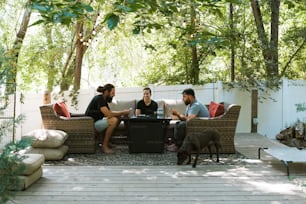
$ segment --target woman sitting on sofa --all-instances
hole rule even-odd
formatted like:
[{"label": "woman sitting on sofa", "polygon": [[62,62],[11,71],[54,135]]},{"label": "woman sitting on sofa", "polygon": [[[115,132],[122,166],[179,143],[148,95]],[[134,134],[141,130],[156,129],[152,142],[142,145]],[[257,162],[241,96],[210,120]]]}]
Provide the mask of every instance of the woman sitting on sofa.
[{"label": "woman sitting on sofa", "polygon": [[141,115],[139,114],[152,115],[156,114],[157,108],[158,110],[158,105],[155,101],[151,99],[151,89],[148,87],[147,87],[143,89],[143,99],[139,101],[138,102],[136,108],[136,113],[135,111],[136,116]]}]

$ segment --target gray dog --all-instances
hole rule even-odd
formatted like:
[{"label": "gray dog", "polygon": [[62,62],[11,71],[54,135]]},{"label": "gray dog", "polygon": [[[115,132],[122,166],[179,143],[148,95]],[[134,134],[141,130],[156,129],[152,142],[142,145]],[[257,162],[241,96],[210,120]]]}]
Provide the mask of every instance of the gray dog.
[{"label": "gray dog", "polygon": [[192,152],[196,151],[196,157],[192,167],[195,168],[197,163],[198,157],[200,153],[200,152],[204,147],[208,147],[208,148],[210,155],[210,159],[212,159],[212,157],[211,146],[215,146],[217,158],[217,162],[219,162],[219,149],[221,148],[220,141],[220,136],[219,132],[213,129],[209,128],[204,131],[199,133],[197,133],[187,134],[184,140],[182,145],[178,151],[177,154],[177,165],[188,164],[192,163],[191,162],[191,156]]}]

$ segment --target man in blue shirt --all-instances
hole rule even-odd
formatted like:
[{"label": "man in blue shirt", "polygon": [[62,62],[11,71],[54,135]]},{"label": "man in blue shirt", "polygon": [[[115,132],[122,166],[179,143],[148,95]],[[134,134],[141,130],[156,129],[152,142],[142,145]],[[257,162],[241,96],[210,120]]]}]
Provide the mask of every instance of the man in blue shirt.
[{"label": "man in blue shirt", "polygon": [[[183,96],[183,100],[186,106],[186,110],[184,114],[179,112],[175,110],[172,110],[172,114],[178,117],[181,121],[177,122],[174,127],[174,135],[175,143],[176,147],[180,147],[182,144],[185,137],[186,131],[186,121],[187,121],[194,118],[201,117],[210,117],[209,112],[206,106],[196,100],[194,90],[190,88],[187,88],[189,89],[186,89],[182,92]],[[176,149],[178,148],[173,148]]]}]

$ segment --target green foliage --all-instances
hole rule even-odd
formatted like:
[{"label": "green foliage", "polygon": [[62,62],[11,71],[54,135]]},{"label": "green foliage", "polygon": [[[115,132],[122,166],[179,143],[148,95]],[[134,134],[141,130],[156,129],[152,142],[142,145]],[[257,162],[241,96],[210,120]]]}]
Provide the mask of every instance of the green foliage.
[{"label": "green foliage", "polygon": [[11,66],[10,61],[11,63],[11,58],[12,57],[8,56],[8,51],[7,51],[0,47],[0,99],[1,103],[0,108],[0,114],[2,110],[6,109],[9,103],[9,95],[13,94],[12,91],[16,89],[15,88],[16,84],[14,83],[13,76],[14,73],[11,72]]},{"label": "green foliage", "polygon": [[125,1],[120,0],[113,3],[114,9],[115,10],[105,16],[105,20],[108,24],[110,30],[114,29],[118,24],[121,18],[130,13],[136,14],[134,24],[133,34],[139,34],[141,29],[145,28],[149,30],[154,29],[161,29],[162,25],[153,21],[151,17],[153,15],[160,14],[160,17],[165,16],[170,16],[178,11],[177,7],[177,3],[168,1],[156,1],[158,0],[145,1],[141,0]]},{"label": "green foliage", "polygon": [[34,25],[42,23],[48,24],[49,23],[58,23],[66,25],[70,25],[73,21],[73,20],[78,19],[85,17],[87,12],[91,12],[94,10],[93,9],[90,5],[83,3],[79,1],[71,0],[33,0],[31,6],[32,9],[38,11],[43,19],[37,21],[31,25]]},{"label": "green foliage", "polygon": [[[19,181],[18,176],[23,171],[25,167],[20,163],[26,156],[19,155],[18,152],[23,149],[27,147],[31,144],[31,141],[27,139],[23,139],[17,142],[11,142],[5,145],[4,149],[0,151],[0,203],[4,203],[11,199],[15,194],[9,190],[13,189],[17,189],[19,185]],[[1,52],[0,56],[0,105],[1,103],[0,111],[0,115],[3,115],[3,112],[7,109],[7,105],[9,104],[9,94],[6,90],[8,86],[12,86],[9,82],[10,77],[9,66],[7,62],[9,59],[6,54],[6,51],[2,48],[0,51]],[[21,123],[25,116],[21,115],[16,118],[8,119],[0,119],[0,142],[2,137],[10,134],[14,129],[16,125]]]},{"label": "green foliage", "polygon": [[[20,124],[25,118],[25,116],[24,115],[20,115],[14,119],[2,120],[1,119],[0,130],[0,141],[1,139],[5,134],[8,134],[13,131],[12,130],[16,124]],[[1,115],[2,111],[2,109],[0,113]]]},{"label": "green foliage", "polygon": [[108,15],[107,15],[105,19],[107,23],[109,29],[112,30],[117,26],[120,21],[120,20],[119,16],[112,13]]},{"label": "green foliage", "polygon": [[[18,152],[28,147],[31,143],[31,139],[22,139],[16,142],[11,142],[5,145],[4,149],[0,151],[0,181],[1,179],[0,186],[0,203],[5,203],[14,196],[14,193],[9,190],[13,189],[18,189],[20,181],[18,177],[24,170],[25,166],[20,162],[27,157],[18,153]],[[15,127],[15,125],[20,124],[25,116],[21,115],[14,119],[1,120],[0,127],[0,142],[2,137],[11,133]]]},{"label": "green foliage", "polygon": [[[64,67],[66,56],[70,53],[72,45],[73,32],[66,26],[55,25],[55,26],[39,25],[35,26],[37,30],[36,33],[41,37],[37,38],[32,38],[31,43],[27,43],[23,45],[23,50],[26,50],[28,52],[22,52],[18,60],[18,72],[20,73],[18,77],[18,83],[19,87],[22,87],[22,90],[40,91],[47,90],[52,91],[55,87],[60,85],[63,80],[70,80],[68,81],[71,85],[72,81],[73,73],[70,73],[71,69],[65,70]],[[34,29],[34,27],[30,29]]]},{"label": "green foliage", "polygon": [[4,203],[11,199],[13,196],[14,198],[14,193],[9,190],[13,189],[17,189],[20,185],[20,181],[18,177],[25,169],[25,165],[23,163],[22,165],[22,160],[26,158],[26,157],[27,156],[18,154],[18,151],[22,150],[30,145],[31,141],[27,139],[22,139],[21,141],[8,143],[0,155],[0,176],[1,180],[0,185],[0,203]]},{"label": "green foliage", "polygon": [[[256,87],[260,88],[266,84],[278,84],[278,81],[267,83],[263,83],[267,76],[260,46],[257,36],[249,1],[233,0],[191,0],[160,1],[156,0],[148,1],[141,0],[81,1],[85,4],[89,2],[95,12],[88,12],[84,7],[82,12],[78,7],[71,6],[77,1],[52,1],[52,12],[46,2],[41,0],[36,2],[34,10],[46,15],[47,19],[42,18],[42,22],[50,22],[52,43],[49,42],[43,30],[44,26],[30,26],[18,63],[18,77],[19,87],[34,91],[40,91],[48,82],[48,89],[61,85],[69,88],[73,83],[73,62],[69,64],[69,69],[64,69],[64,64],[75,41],[75,20],[79,17],[85,19],[84,24],[89,28],[98,28],[93,42],[89,44],[87,53],[84,58],[84,68],[89,69],[82,71],[82,88],[111,81],[118,86],[132,86],[151,83],[162,84],[169,84],[192,83],[192,62],[191,47],[196,47],[199,66],[199,84],[220,80],[231,83],[231,76],[230,63],[231,57],[230,48],[234,45],[235,55],[235,86],[241,85],[246,91]],[[281,4],[280,16],[279,55],[279,63],[281,75],[290,79],[305,79],[306,54],[304,42],[305,38],[305,4],[300,1],[283,0]],[[6,46],[11,44],[14,33],[14,25],[7,22],[18,22],[11,14],[9,20],[2,18],[0,23],[3,35],[1,42]],[[264,26],[268,32],[270,24],[269,1],[261,1]],[[228,14],[228,2],[234,3],[234,29],[231,29]],[[69,26],[64,26],[60,23],[52,24],[57,17],[54,13],[59,13],[60,19],[67,17]],[[191,26],[191,2],[195,4],[196,19],[195,24]],[[14,10],[17,4],[21,11],[21,3],[14,3]],[[93,21],[97,14],[100,21]],[[85,29],[84,36],[88,34]]]},{"label": "green foliage", "polygon": [[[13,189],[18,189],[20,181],[18,177],[24,170],[25,166],[20,162],[27,157],[24,155],[20,155],[18,152],[28,147],[31,143],[31,139],[21,139],[20,141],[14,142],[15,141],[6,144],[0,155],[0,180],[1,178],[0,187],[0,203],[5,203],[14,196],[14,193],[9,190]],[[2,137],[11,133],[16,124],[20,124],[24,118],[21,114],[14,120],[6,119],[8,120],[1,120],[0,127],[0,142]]]}]

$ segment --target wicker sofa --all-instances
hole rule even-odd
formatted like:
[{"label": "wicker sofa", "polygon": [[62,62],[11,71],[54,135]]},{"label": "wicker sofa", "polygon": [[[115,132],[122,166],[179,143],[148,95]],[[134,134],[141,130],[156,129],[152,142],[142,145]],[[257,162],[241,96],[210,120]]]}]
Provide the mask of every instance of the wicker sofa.
[{"label": "wicker sofa", "polygon": [[[78,115],[71,114],[70,119],[59,115],[54,110],[52,104],[45,105],[40,106],[42,121],[44,128],[49,129],[57,129],[65,131],[69,136],[65,143],[65,144],[69,146],[69,153],[95,153],[95,148],[97,143],[102,141],[103,134],[98,134],[95,132],[92,118]],[[226,109],[223,115],[211,119],[203,118],[190,120],[187,124],[187,132],[197,132],[208,127],[216,128],[221,134],[221,144],[222,146],[221,153],[235,153],[234,140],[235,133],[240,110],[240,106],[238,105],[231,104]],[[179,119],[170,114],[172,108],[184,113],[186,108],[185,104],[180,100],[165,99],[157,101],[159,107],[164,107],[164,112],[166,117],[171,117],[172,119],[168,128],[168,137],[173,137],[173,126]],[[120,110],[130,108],[135,109],[137,100],[117,100],[110,104],[111,110]],[[127,139],[126,129],[123,122],[121,122],[114,132],[114,138],[119,138],[125,140]]]}]

